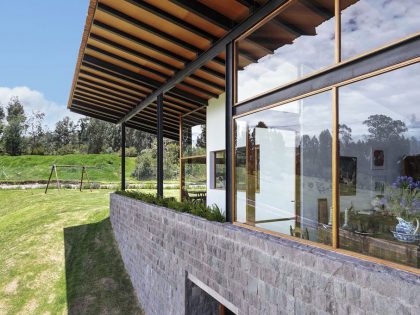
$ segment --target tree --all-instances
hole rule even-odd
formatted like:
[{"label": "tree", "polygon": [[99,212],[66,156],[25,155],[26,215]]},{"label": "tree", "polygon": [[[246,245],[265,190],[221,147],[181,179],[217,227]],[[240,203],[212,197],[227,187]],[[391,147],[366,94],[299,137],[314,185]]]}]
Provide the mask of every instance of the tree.
[{"label": "tree", "polygon": [[368,126],[368,131],[370,134],[366,139],[377,142],[385,142],[391,140],[389,139],[397,140],[402,138],[402,134],[408,130],[404,122],[400,120],[395,120],[385,115],[379,114],[368,116],[368,119],[362,123]]},{"label": "tree", "polygon": [[352,140],[352,135],[351,137],[352,129],[345,124],[339,124],[339,131],[340,141],[346,145],[348,145]]},{"label": "tree", "polygon": [[19,101],[18,97],[12,97],[9,102],[7,108],[7,125],[4,130],[3,140],[4,144],[5,151],[9,154],[14,156],[22,154],[24,146],[24,134],[27,128],[26,122],[26,118],[23,106]]},{"label": "tree", "polygon": [[88,154],[97,154],[102,153],[106,146],[106,137],[107,131],[110,126],[110,124],[106,122],[96,119],[90,119],[89,123],[86,129]]},{"label": "tree", "polygon": [[29,135],[30,139],[29,143],[30,151],[31,154],[44,154],[45,150],[45,149],[42,145],[41,141],[43,136],[44,136],[44,132],[42,124],[45,116],[45,114],[39,111],[33,111],[32,115],[31,116],[28,120],[29,130]]},{"label": "tree", "polygon": [[65,154],[74,151],[73,145],[75,145],[77,137],[76,128],[76,124],[67,116],[61,120],[57,122],[54,132],[54,141],[56,150],[61,153]]},{"label": "tree", "polygon": [[5,113],[3,108],[1,104],[0,105],[0,138],[4,130],[4,123]]}]

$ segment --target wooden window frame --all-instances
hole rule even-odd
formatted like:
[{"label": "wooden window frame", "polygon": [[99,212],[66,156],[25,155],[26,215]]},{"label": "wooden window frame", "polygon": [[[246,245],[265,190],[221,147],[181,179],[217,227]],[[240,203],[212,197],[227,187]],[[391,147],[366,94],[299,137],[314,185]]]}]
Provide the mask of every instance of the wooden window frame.
[{"label": "wooden window frame", "polygon": [[[314,89],[309,92],[283,99],[283,100],[249,110],[240,112],[240,114],[235,114],[235,109],[232,119],[232,143],[234,143],[236,130],[235,119],[257,112],[305,98],[314,95],[327,91],[332,91],[332,134],[333,138],[332,157],[332,205],[333,209],[332,214],[332,245],[327,245],[294,237],[288,235],[241,223],[236,222],[236,176],[235,172],[236,164],[235,146],[232,146],[232,162],[231,166],[232,172],[232,182],[231,201],[233,224],[238,226],[288,239],[320,248],[380,264],[393,268],[409,272],[420,275],[420,269],[413,267],[339,248],[339,217],[340,213],[339,204],[339,136],[338,132],[339,120],[339,111],[338,104],[339,88],[363,80],[418,63],[420,63],[420,57],[411,56],[402,61],[398,60],[393,64],[380,67],[376,69],[369,69],[369,72],[355,75],[338,83],[331,83],[324,87]],[[286,4],[280,7],[272,14],[258,23],[234,41],[233,80],[233,107],[239,107],[244,103],[252,103],[272,92],[284,90],[291,86],[298,85],[309,79],[315,78],[316,80],[319,75],[348,64],[357,63],[367,57],[385,53],[389,50],[400,45],[408,45],[410,41],[417,40],[420,33],[413,34],[387,44],[365,52],[344,61],[341,60],[341,25],[340,0],[335,0],[336,35],[335,38],[335,63],[331,66],[309,75],[300,79],[257,95],[241,102],[236,102],[237,95],[236,46],[236,42],[245,37],[272,17],[285,7]]]}]

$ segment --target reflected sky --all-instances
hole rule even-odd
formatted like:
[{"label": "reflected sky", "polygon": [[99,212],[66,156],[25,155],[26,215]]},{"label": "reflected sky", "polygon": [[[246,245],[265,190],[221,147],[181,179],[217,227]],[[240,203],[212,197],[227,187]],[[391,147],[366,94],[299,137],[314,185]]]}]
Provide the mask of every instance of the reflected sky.
[{"label": "reflected sky", "polygon": [[297,79],[317,70],[330,65],[334,62],[334,36],[335,19],[333,18],[316,27],[316,36],[302,36],[295,39],[291,45],[286,45],[279,48],[271,55],[267,55],[259,60],[258,63],[253,63],[245,67],[244,71],[238,71],[238,102],[274,88],[278,86]]},{"label": "reflected sky", "polygon": [[342,11],[342,56],[343,60],[390,43],[406,36],[420,32],[420,19],[419,15],[420,9],[420,0],[362,0]]},{"label": "reflected sky", "polygon": [[412,65],[346,86],[339,89],[340,115],[340,120],[344,123],[352,126],[352,136],[354,140],[360,139],[368,133],[367,126],[363,123],[370,115],[379,114],[385,115],[397,120],[403,121],[409,129],[405,134],[406,137],[415,137],[420,139],[420,63]]},{"label": "reflected sky", "polygon": [[[333,17],[316,27],[316,36],[301,36],[295,39],[292,44],[281,46],[271,55],[267,55],[259,60],[258,63],[253,63],[245,67],[244,70],[238,71],[238,102],[242,101],[280,86],[331,65],[334,63],[335,31],[335,20]],[[343,60],[362,54],[369,50],[375,49],[407,36],[420,32],[420,0],[361,0],[342,11],[342,56]]]}]

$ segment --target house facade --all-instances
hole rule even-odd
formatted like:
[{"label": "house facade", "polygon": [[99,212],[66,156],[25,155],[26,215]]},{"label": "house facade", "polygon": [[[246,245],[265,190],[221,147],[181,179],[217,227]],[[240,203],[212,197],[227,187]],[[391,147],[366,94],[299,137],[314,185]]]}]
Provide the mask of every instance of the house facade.
[{"label": "house facade", "polygon": [[[123,141],[126,128],[134,128],[158,135],[158,195],[163,196],[163,137],[180,141],[180,199],[216,205],[226,214],[227,224],[214,223],[115,195],[111,196],[111,219],[118,244],[141,303],[149,314],[273,314],[340,313],[414,314],[420,312],[420,127],[419,89],[420,72],[420,2],[416,0],[393,1],[381,0],[276,0],[180,1],[91,0],[68,107],[74,112],[122,125]],[[126,187],[123,162],[122,190]]]}]

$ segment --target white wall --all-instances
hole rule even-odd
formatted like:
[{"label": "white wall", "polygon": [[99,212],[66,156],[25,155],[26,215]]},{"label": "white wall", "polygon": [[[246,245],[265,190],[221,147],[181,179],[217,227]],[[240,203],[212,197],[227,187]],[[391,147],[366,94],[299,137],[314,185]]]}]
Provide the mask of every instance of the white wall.
[{"label": "white wall", "polygon": [[[295,216],[295,132],[286,130],[277,130],[257,128],[256,135],[256,142],[260,147],[260,191],[256,193],[255,199],[256,211],[256,221],[286,218],[291,218]],[[295,227],[295,220],[270,223],[264,223],[261,227],[286,234],[290,234],[290,226]],[[239,192],[237,195],[237,221],[246,223],[246,192]],[[241,143],[238,145],[245,145],[245,143]]]},{"label": "white wall", "polygon": [[215,204],[220,207],[222,211],[225,211],[225,190],[217,189],[211,189],[212,164],[211,161],[211,152],[216,151],[225,150],[225,93],[216,98],[211,99],[207,108],[207,184],[207,205],[211,205]]}]

